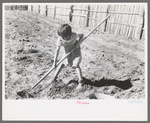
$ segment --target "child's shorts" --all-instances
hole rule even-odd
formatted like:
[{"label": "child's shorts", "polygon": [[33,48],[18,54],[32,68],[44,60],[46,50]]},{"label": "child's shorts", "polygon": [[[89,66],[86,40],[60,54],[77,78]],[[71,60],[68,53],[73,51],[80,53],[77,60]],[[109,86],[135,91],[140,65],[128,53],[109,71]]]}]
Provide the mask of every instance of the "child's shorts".
[{"label": "child's shorts", "polygon": [[80,56],[78,57],[77,57],[73,60],[71,61],[73,62],[69,62],[67,58],[66,58],[63,63],[66,67],[67,66],[75,68],[79,67],[79,65],[81,62],[82,57]]}]

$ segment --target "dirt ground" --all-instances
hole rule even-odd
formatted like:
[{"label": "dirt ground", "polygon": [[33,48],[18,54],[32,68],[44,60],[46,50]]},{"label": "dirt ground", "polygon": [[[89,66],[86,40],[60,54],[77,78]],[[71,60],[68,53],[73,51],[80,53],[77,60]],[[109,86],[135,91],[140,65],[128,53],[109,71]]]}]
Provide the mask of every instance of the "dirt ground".
[{"label": "dirt ground", "polygon": [[[89,37],[81,44],[82,56],[81,68],[85,82],[83,88],[79,91],[74,90],[78,84],[78,78],[75,70],[69,67],[66,67],[63,69],[55,82],[48,86],[47,86],[52,78],[53,78],[54,72],[50,73],[40,84],[31,91],[31,95],[25,98],[23,98],[17,95],[17,92],[22,90],[31,88],[45,73],[51,69],[53,62],[56,45],[57,35],[56,31],[59,24],[63,23],[62,21],[51,19],[38,14],[26,11],[6,11],[5,14],[5,41],[4,39],[5,47],[5,99],[73,99],[89,99],[89,95],[95,93],[99,93],[108,95],[112,96],[117,99],[141,99],[145,98],[145,57],[144,53],[145,45],[143,40],[136,40],[129,37],[121,36],[117,36],[112,34],[106,33],[94,33]],[[72,24],[73,30],[80,33],[88,34],[91,29],[84,27],[77,27]],[[61,55],[60,53],[59,59],[61,59]],[[46,88],[43,90],[41,89]]]}]

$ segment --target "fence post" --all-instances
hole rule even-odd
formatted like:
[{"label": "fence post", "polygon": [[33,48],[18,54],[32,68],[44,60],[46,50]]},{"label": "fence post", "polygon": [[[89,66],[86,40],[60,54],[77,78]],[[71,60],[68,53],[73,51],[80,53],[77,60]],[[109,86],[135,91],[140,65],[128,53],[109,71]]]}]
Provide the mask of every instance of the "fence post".
[{"label": "fence post", "polygon": [[46,17],[48,14],[48,8],[46,4]]},{"label": "fence post", "polygon": [[38,5],[38,13],[40,13],[40,5]]},{"label": "fence post", "polygon": [[27,4],[26,6],[26,10],[28,10],[29,9]]},{"label": "fence post", "polygon": [[15,10],[17,10],[17,4],[15,7]]},{"label": "fence post", "polygon": [[144,9],[143,15],[143,19],[142,30],[140,35],[140,39],[142,39],[142,37],[146,38],[145,37],[144,35],[143,37],[143,31],[146,31],[144,30],[145,24],[145,11]]},{"label": "fence post", "polygon": [[87,28],[89,26],[89,22],[90,10],[90,5],[88,5],[87,15],[86,26]]},{"label": "fence post", "polygon": [[69,20],[71,23],[72,21],[72,20],[73,14],[72,16],[73,12],[73,9],[74,5],[71,5],[70,7]]},{"label": "fence post", "polygon": [[55,19],[56,13],[56,4],[54,7],[54,15],[53,19]]},{"label": "fence post", "polygon": [[135,38],[140,39],[141,38],[143,23],[144,25],[144,7],[142,5],[140,8],[139,14],[137,27],[135,35]]},{"label": "fence post", "polygon": [[[106,18],[108,16],[109,12],[110,5],[109,4],[106,10]],[[106,31],[107,25],[108,17],[105,22],[104,31],[105,33]]]},{"label": "fence post", "polygon": [[71,5],[70,7],[69,20],[71,23],[72,21],[72,20],[73,14],[72,16],[73,12],[73,7],[75,6]]}]

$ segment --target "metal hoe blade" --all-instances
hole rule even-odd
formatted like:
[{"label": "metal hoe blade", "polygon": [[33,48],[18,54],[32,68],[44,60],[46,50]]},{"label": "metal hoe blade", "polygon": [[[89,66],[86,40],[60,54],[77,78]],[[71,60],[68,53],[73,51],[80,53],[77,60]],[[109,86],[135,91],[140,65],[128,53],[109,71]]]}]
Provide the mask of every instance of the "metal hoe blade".
[{"label": "metal hoe blade", "polygon": [[34,98],[34,96],[28,93],[28,91],[24,89],[24,90],[16,92],[18,93],[16,94],[23,98]]}]

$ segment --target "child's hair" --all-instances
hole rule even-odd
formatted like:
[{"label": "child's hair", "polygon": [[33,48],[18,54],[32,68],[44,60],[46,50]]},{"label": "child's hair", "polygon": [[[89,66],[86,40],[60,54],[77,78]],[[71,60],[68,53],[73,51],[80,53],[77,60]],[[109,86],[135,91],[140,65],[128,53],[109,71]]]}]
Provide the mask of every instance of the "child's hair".
[{"label": "child's hair", "polygon": [[62,37],[64,37],[71,36],[72,32],[72,29],[70,25],[68,24],[64,24],[60,25],[60,26],[57,31],[58,35]]}]

